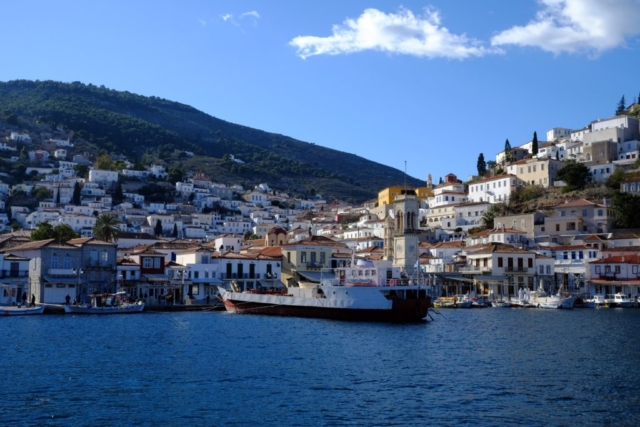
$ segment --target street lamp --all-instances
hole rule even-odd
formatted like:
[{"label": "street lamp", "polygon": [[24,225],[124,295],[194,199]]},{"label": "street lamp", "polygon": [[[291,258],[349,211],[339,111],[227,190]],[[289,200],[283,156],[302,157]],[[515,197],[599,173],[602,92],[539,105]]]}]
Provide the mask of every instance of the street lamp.
[{"label": "street lamp", "polygon": [[80,287],[80,277],[84,272],[82,268],[74,269],[76,268],[72,269],[72,270],[75,275],[77,275],[76,291],[76,295],[78,302],[84,302],[82,301],[81,301],[83,293],[82,289]]}]

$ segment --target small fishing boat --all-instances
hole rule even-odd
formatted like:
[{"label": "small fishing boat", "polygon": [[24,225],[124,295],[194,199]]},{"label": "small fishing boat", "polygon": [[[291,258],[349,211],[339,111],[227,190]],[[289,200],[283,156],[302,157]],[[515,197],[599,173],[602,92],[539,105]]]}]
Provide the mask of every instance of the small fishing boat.
[{"label": "small fishing boat", "polygon": [[63,305],[65,313],[70,314],[116,314],[141,313],[144,309],[145,304],[141,301],[131,302],[127,300],[125,292],[120,292],[113,294],[91,294],[91,304],[81,305]]},{"label": "small fishing boat", "polygon": [[0,315],[5,316],[14,316],[35,315],[42,314],[44,310],[45,306],[37,306],[33,307],[21,306],[0,306]]}]

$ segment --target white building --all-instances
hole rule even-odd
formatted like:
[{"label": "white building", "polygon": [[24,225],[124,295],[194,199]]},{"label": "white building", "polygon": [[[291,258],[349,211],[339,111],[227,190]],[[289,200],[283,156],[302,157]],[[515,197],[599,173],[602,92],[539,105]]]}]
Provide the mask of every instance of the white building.
[{"label": "white building", "polygon": [[474,202],[507,203],[511,194],[521,182],[515,175],[507,174],[482,179],[469,184],[469,192],[468,197],[469,201]]},{"label": "white building", "polygon": [[89,171],[89,182],[102,183],[108,184],[112,183],[116,183],[118,180],[118,172],[116,171],[93,169]]}]

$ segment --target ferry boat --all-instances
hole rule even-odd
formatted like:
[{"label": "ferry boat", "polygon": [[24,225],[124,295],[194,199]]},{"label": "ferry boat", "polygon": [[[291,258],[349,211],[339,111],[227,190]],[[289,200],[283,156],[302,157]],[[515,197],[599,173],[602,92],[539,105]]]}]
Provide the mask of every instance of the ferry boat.
[{"label": "ferry boat", "polygon": [[91,304],[63,305],[66,314],[117,314],[140,313],[144,310],[145,305],[142,301],[134,302],[128,302],[126,299],[126,292],[118,292],[114,294],[91,294]]},{"label": "ferry boat", "polygon": [[232,290],[219,286],[220,298],[223,302],[227,311],[234,313],[305,317],[341,320],[394,322],[411,322],[425,319],[432,301],[431,288],[423,279],[402,277],[399,268],[393,266],[390,260],[367,261],[361,260],[355,261],[353,254],[349,266],[325,270],[321,270],[319,283],[298,281],[297,286],[279,286],[275,288],[240,289],[236,283],[231,284]]}]

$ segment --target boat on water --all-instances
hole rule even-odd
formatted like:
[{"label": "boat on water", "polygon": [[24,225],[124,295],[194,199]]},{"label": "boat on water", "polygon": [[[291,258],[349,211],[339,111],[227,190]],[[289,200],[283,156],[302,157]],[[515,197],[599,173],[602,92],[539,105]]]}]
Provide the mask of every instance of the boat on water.
[{"label": "boat on water", "polygon": [[91,303],[83,305],[82,304],[70,305],[63,305],[66,314],[101,314],[99,315],[114,314],[141,313],[144,309],[145,304],[141,301],[133,302],[129,302],[126,297],[126,292],[118,292],[114,294],[91,294]]},{"label": "boat on water", "polygon": [[530,301],[526,299],[515,298],[510,300],[510,307],[517,308],[535,308],[538,306],[536,305],[531,303]]},{"label": "boat on water", "polygon": [[501,308],[509,308],[511,307],[511,303],[508,301],[498,300],[496,301],[491,301],[491,305],[492,307]]},{"label": "boat on water", "polygon": [[472,298],[467,294],[463,295],[448,297],[440,297],[435,300],[434,304],[434,308],[481,308],[482,301]]},{"label": "boat on water", "polygon": [[219,297],[223,302],[227,311],[234,313],[321,318],[341,320],[400,322],[419,321],[425,319],[432,301],[431,287],[419,277],[410,278],[402,277],[399,267],[394,267],[389,260],[366,261],[361,259],[356,262],[352,254],[351,263],[346,266],[320,271],[320,279],[319,283],[298,281],[294,286],[281,286],[270,288],[240,288],[235,282],[231,282],[231,290],[219,285]]},{"label": "boat on water", "polygon": [[604,302],[608,307],[615,308],[628,308],[637,307],[637,301],[621,293],[614,294],[607,294],[604,298]]},{"label": "boat on water", "polygon": [[45,306],[37,306],[33,307],[23,306],[18,305],[16,306],[0,306],[0,316],[15,316],[34,315],[43,314]]},{"label": "boat on water", "polygon": [[563,294],[562,289],[562,285],[556,294],[551,295],[546,292],[543,287],[543,282],[541,279],[539,289],[528,293],[528,301],[535,306],[540,308],[555,309],[572,309],[577,299],[576,295]]},{"label": "boat on water", "polygon": [[583,295],[578,296],[574,304],[574,308],[596,308],[597,306],[596,299],[587,294],[583,294]]},{"label": "boat on water", "polygon": [[21,304],[16,304],[15,297],[16,293],[16,289],[4,283],[0,283],[0,287],[6,297],[0,306],[0,316],[15,316],[34,315],[43,314],[45,307],[41,305],[37,306],[35,304],[35,299],[33,304],[29,304],[23,301]]}]

